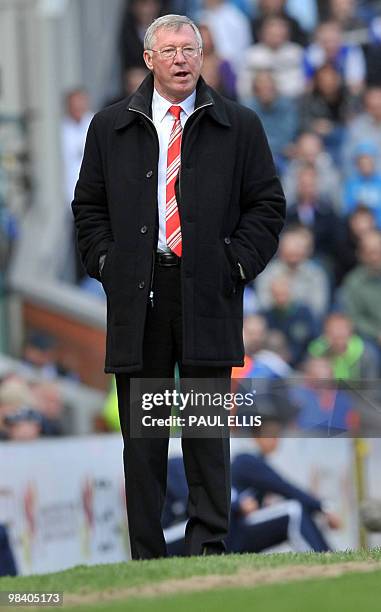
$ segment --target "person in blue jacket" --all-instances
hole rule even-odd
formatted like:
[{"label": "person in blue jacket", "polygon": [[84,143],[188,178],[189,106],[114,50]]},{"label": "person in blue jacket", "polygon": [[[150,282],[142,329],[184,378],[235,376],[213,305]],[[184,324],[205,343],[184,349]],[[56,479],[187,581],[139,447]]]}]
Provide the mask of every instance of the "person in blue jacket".
[{"label": "person in blue jacket", "polygon": [[369,208],[373,214],[378,229],[381,229],[381,175],[377,170],[376,165],[378,153],[377,147],[371,142],[362,142],[356,148],[354,152],[355,171],[344,183],[343,206],[343,211],[345,215],[351,214],[355,210],[358,205],[364,205]]},{"label": "person in blue jacket", "polygon": [[[322,514],[331,529],[339,528],[341,523],[339,517],[328,511],[320,500],[299,488],[284,478],[272,467],[267,463],[267,456],[277,448],[279,440],[280,424],[272,418],[263,418],[260,437],[255,437],[256,451],[237,454],[232,463],[232,489],[231,526],[226,543],[228,553],[258,552],[286,542],[295,551],[329,551],[330,547],[314,519],[315,515]],[[182,457],[174,457],[169,460],[168,470],[167,501],[163,513],[162,522],[169,555],[184,555],[184,537],[187,518],[186,510],[188,493]],[[266,505],[269,496],[275,494],[285,500],[270,505]]]},{"label": "person in blue jacket", "polygon": [[[271,417],[262,418],[262,425],[259,433],[252,438],[255,443],[255,451],[237,454],[232,464],[232,507],[231,528],[227,545],[232,552],[257,552],[287,542],[294,551],[307,551],[311,550],[320,552],[329,551],[330,547],[315,520],[315,515],[322,514],[331,529],[339,528],[341,523],[339,517],[327,510],[322,501],[295,485],[280,474],[268,463],[267,457],[278,448],[281,427],[280,422]],[[278,496],[285,500],[268,505],[269,496]]]}]

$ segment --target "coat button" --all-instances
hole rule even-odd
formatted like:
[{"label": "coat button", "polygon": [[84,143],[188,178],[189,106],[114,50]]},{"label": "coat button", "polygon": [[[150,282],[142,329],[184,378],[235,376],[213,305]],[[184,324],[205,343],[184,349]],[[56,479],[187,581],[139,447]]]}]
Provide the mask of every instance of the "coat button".
[{"label": "coat button", "polygon": [[153,172],[154,171],[150,170],[146,172],[146,178],[151,178],[153,174]]},{"label": "coat button", "polygon": [[145,282],[144,281],[140,281],[138,285],[139,289],[144,289],[145,286]]},{"label": "coat button", "polygon": [[140,229],[141,234],[146,234],[148,230],[147,226],[145,225],[143,225]]},{"label": "coat button", "polygon": [[225,244],[227,244],[227,245],[231,243],[231,239],[229,237],[225,237],[224,240]]}]

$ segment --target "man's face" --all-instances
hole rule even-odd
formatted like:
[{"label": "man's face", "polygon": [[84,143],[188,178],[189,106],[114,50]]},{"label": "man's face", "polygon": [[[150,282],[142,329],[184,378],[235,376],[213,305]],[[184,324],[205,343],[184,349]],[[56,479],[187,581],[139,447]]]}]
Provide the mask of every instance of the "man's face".
[{"label": "man's face", "polygon": [[363,154],[357,157],[356,164],[360,172],[364,176],[372,176],[375,171],[375,161],[372,155]]},{"label": "man's face", "polygon": [[246,352],[249,356],[262,349],[266,341],[267,329],[266,321],[260,316],[253,315],[245,318],[244,322],[243,331],[244,343]]},{"label": "man's face", "polygon": [[295,232],[293,233],[285,234],[281,240],[279,249],[280,259],[286,263],[289,267],[294,268],[308,258],[309,254],[309,246],[304,236],[299,233]]},{"label": "man's face", "polygon": [[301,170],[298,176],[298,182],[297,187],[299,198],[302,200],[312,201],[316,199],[318,194],[317,185],[317,179],[315,170],[311,168],[306,168]]},{"label": "man's face", "polygon": [[328,24],[321,25],[318,29],[316,37],[318,43],[323,49],[327,55],[327,59],[334,58],[338,52],[342,43],[341,36],[341,31],[339,26],[333,23],[326,23]]},{"label": "man's face", "polygon": [[86,92],[82,92],[78,91],[70,95],[67,101],[67,109],[68,115],[72,117],[77,122],[81,121],[82,117],[88,112],[90,107],[88,94]]},{"label": "man's face", "polygon": [[344,319],[336,318],[331,319],[333,320],[328,320],[325,326],[325,335],[327,339],[330,346],[331,351],[335,354],[342,354],[347,350],[348,344],[352,334],[352,326],[350,322]]},{"label": "man's face", "polygon": [[275,50],[279,48],[287,42],[289,37],[288,25],[282,18],[270,18],[263,24],[261,32],[262,42],[271,49]]},{"label": "man's face", "polygon": [[322,151],[322,147],[321,142],[318,136],[312,133],[306,133],[299,138],[297,145],[297,157],[305,162],[311,163],[315,163],[319,155]]},{"label": "man's face", "polygon": [[191,26],[185,25],[178,30],[172,29],[162,28],[157,31],[154,40],[154,52],[144,50],[144,57],[147,67],[153,71],[155,87],[160,95],[172,102],[180,102],[189,96],[195,89],[201,70],[203,57],[201,48],[195,57],[189,58],[185,57],[182,51],[179,48],[174,58],[165,60],[158,51],[162,51],[169,47],[187,47],[198,48],[199,46],[195,33]]},{"label": "man's face", "polygon": [[286,306],[290,303],[291,299],[290,283],[286,277],[274,279],[271,285],[271,294],[274,304],[278,307],[282,308]]}]

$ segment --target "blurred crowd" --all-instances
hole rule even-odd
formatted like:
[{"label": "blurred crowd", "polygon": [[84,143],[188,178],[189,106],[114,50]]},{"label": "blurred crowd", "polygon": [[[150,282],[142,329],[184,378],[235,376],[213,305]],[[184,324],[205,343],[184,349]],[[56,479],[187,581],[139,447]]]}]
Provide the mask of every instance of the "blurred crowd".
[{"label": "blurred crowd", "polygon": [[66,416],[66,408],[59,381],[65,379],[78,382],[78,376],[75,372],[69,371],[60,364],[57,352],[57,345],[55,339],[44,332],[32,331],[26,337],[17,371],[8,373],[0,379],[0,441],[25,441],[47,436],[59,436],[70,433]]}]

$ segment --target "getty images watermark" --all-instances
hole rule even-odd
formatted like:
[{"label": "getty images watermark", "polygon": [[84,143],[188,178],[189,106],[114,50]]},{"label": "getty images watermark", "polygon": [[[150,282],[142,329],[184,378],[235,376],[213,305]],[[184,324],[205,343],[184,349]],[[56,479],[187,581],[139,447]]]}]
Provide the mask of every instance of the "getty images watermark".
[{"label": "getty images watermark", "polygon": [[[162,392],[147,392],[142,394],[142,410],[151,411],[157,408],[166,408],[178,410],[180,414],[171,414],[166,417],[149,414],[142,415],[142,426],[148,427],[260,427],[262,423],[262,415],[248,414],[244,415],[230,414],[225,415],[220,409],[231,411],[243,406],[253,408],[255,404],[255,389],[245,393],[223,392],[204,392],[192,390],[185,392],[167,389]],[[207,410],[201,414],[197,412],[201,408]]]},{"label": "getty images watermark", "polygon": [[169,430],[173,437],[181,431],[181,435],[187,437],[215,437],[228,436],[231,429],[244,428],[260,428],[262,423],[262,416],[256,410],[256,389],[239,387],[233,388],[230,380],[222,378],[204,379],[182,379],[174,383],[173,379],[131,379],[130,395],[131,399],[130,414],[131,437],[167,437]]},{"label": "getty images watermark", "polygon": [[261,436],[326,438],[331,437],[381,437],[381,380],[325,379],[300,376],[286,379],[226,379],[222,378],[206,379],[130,379],[130,399],[129,430],[132,438],[164,437],[181,435],[187,437],[220,437],[232,433],[236,436],[244,437]]}]

